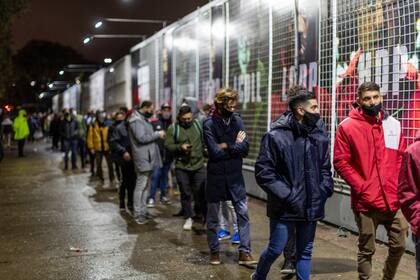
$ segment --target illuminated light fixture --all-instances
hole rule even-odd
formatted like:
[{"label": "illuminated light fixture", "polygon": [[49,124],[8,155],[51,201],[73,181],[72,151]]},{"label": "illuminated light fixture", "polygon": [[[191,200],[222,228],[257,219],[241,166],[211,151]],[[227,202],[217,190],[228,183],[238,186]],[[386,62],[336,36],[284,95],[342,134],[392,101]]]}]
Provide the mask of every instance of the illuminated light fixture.
[{"label": "illuminated light fixture", "polygon": [[49,83],[51,84],[48,84],[48,86],[50,89],[53,88],[54,84],[53,86],[53,83]]},{"label": "illuminated light fixture", "polygon": [[102,21],[98,21],[95,25],[96,30],[97,29],[100,28],[103,24],[103,22]]},{"label": "illuminated light fixture", "polygon": [[108,64],[112,63],[112,59],[110,58],[105,58],[104,61],[107,65]]},{"label": "illuminated light fixture", "polygon": [[36,85],[36,81],[31,81],[30,85],[33,87]]},{"label": "illuminated light fixture", "polygon": [[87,43],[91,42],[92,38],[91,40],[91,37],[86,37],[83,41],[84,44],[89,44]]},{"label": "illuminated light fixture", "polygon": [[64,75],[64,71],[62,69],[60,72],[59,70],[59,75],[62,75],[60,76]]},{"label": "illuminated light fixture", "polygon": [[109,71],[111,73],[113,73],[115,71],[114,67],[111,67]]}]

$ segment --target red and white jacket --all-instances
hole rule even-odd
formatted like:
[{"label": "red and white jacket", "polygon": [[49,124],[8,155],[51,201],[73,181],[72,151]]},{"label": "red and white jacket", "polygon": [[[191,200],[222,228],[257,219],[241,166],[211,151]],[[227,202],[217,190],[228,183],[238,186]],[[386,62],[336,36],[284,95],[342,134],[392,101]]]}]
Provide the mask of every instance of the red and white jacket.
[{"label": "red and white jacket", "polygon": [[339,175],[346,181],[351,188],[351,201],[352,209],[359,212],[366,212],[372,209],[383,211],[396,211],[401,207],[397,196],[398,180],[398,176],[402,160],[402,156],[406,146],[406,142],[401,132],[401,126],[399,121],[383,112],[381,112],[379,118],[369,116],[363,113],[360,108],[354,107],[350,112],[349,117],[342,121],[338,127],[335,141],[334,152],[334,166]]},{"label": "red and white jacket", "polygon": [[402,211],[404,215],[410,224],[413,234],[420,237],[420,131],[418,129],[415,143],[414,143],[408,147],[404,154],[403,161],[399,177],[399,184],[398,195]]}]

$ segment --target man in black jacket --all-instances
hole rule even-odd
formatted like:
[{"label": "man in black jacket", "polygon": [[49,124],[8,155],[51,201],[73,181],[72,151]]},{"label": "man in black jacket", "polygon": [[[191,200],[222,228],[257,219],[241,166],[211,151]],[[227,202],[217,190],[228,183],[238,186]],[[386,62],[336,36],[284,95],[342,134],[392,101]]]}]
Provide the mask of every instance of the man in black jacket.
[{"label": "man in black jacket", "polygon": [[60,134],[63,140],[64,154],[65,152],[64,163],[64,169],[67,170],[68,168],[68,156],[70,150],[71,154],[72,170],[77,169],[76,160],[77,149],[78,141],[78,136],[79,138],[78,132],[79,128],[77,123],[71,115],[69,110],[65,108],[64,113],[64,118],[61,123],[60,130]]},{"label": "man in black jacket", "polygon": [[133,209],[133,194],[135,186],[136,180],[136,175],[133,162],[131,156],[131,149],[127,126],[128,126],[126,119],[126,113],[123,111],[119,111],[115,117],[116,121],[113,125],[113,128],[109,135],[108,142],[110,146],[112,156],[118,163],[121,168],[122,176],[122,181],[120,187],[119,195],[120,205],[120,210],[124,211],[126,208],[125,200],[126,192],[128,197],[127,206],[128,210],[132,213]]},{"label": "man in black jacket", "polygon": [[297,279],[310,280],[311,264],[311,256],[317,221],[324,218],[324,206],[327,198],[333,194],[333,183],[332,179],[328,137],[319,114],[317,100],[314,94],[307,91],[304,87],[296,86],[288,90],[288,101],[290,112],[286,112],[271,126],[271,130],[264,135],[255,167],[255,175],[257,183],[267,194],[267,214],[270,219],[270,240],[268,246],[263,252],[259,260],[256,271],[251,278],[255,280],[266,279],[271,266],[282,252],[290,235],[296,230],[296,269]]}]

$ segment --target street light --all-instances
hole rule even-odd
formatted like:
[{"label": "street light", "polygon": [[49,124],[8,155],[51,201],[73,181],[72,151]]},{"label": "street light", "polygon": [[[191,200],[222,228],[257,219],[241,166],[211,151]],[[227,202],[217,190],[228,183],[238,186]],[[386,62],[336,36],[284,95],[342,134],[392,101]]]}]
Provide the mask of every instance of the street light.
[{"label": "street light", "polygon": [[94,38],[101,39],[105,39],[124,38],[140,38],[143,40],[145,40],[147,36],[148,35],[125,34],[93,34],[93,35],[86,37],[83,41],[84,44],[87,44],[91,42]]},{"label": "street light", "polygon": [[103,26],[103,22],[109,22],[136,23],[141,23],[146,24],[144,23],[153,24],[162,24],[162,27],[166,27],[167,23],[167,21],[161,20],[140,19],[133,19],[115,18],[104,18],[96,23],[95,26],[96,29],[101,28],[99,27]]},{"label": "street light", "polygon": [[64,75],[64,71],[62,69],[60,72],[59,70],[59,75],[62,75],[60,76]]},{"label": "street light", "polygon": [[105,58],[104,61],[107,65],[108,64],[112,63],[112,59],[110,58]]}]

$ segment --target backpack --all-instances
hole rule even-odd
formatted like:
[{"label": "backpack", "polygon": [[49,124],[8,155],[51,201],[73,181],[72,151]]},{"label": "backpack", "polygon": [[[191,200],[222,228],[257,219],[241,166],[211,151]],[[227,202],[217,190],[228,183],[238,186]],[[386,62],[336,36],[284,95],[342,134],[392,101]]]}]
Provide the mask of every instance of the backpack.
[{"label": "backpack", "polygon": [[[175,144],[179,144],[179,140],[180,126],[178,123],[175,123],[174,126],[174,135],[173,133],[174,142]],[[203,134],[202,127],[199,125],[198,120],[195,119],[191,122],[193,122],[193,126],[200,134],[201,139],[203,139]]]}]

